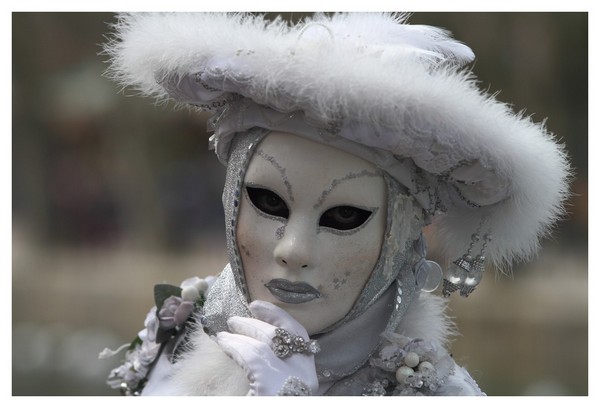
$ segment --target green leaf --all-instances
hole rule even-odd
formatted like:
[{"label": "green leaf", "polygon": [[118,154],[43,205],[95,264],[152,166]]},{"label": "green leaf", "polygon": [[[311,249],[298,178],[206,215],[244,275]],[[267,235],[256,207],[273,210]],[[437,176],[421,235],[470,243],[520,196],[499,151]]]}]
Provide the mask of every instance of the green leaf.
[{"label": "green leaf", "polygon": [[157,307],[157,313],[161,309],[165,300],[171,296],[181,297],[181,293],[182,291],[180,287],[172,285],[166,284],[158,284],[154,286],[154,297],[155,303]]},{"label": "green leaf", "polygon": [[205,303],[206,299],[204,295],[205,294],[200,294],[200,296],[196,302],[196,304],[197,308],[202,309]]},{"label": "green leaf", "polygon": [[142,341],[139,336],[136,336],[135,338],[130,344],[127,350],[129,351],[134,350],[137,345],[141,345],[142,343]]}]

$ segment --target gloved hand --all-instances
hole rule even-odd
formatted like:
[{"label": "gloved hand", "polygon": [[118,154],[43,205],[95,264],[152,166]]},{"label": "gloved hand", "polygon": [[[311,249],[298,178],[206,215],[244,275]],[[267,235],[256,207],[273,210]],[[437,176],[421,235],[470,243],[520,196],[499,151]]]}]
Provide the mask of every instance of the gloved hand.
[{"label": "gloved hand", "polygon": [[232,317],[228,321],[228,325],[232,333],[222,332],[217,334],[216,341],[225,353],[244,369],[248,377],[250,388],[248,395],[280,395],[285,386],[286,393],[297,391],[304,392],[303,387],[310,390],[310,394],[315,394],[318,388],[318,382],[313,354],[307,351],[302,353],[294,352],[283,358],[278,357],[272,349],[275,328],[282,328],[292,335],[301,336],[307,343],[309,339],[305,328],[286,312],[280,308],[270,303],[262,301],[254,301],[248,306],[255,318]]}]

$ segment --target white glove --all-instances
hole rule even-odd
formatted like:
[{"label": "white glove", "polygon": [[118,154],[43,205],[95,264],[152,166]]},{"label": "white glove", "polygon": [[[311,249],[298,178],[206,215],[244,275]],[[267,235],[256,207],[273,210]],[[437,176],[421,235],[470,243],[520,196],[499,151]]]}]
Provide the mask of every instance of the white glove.
[{"label": "white glove", "polygon": [[248,377],[250,388],[248,395],[279,395],[285,383],[285,391],[297,391],[305,387],[314,395],[318,388],[318,383],[314,359],[314,355],[308,351],[303,353],[294,352],[283,358],[278,357],[272,349],[273,340],[276,328],[282,328],[292,335],[298,335],[308,342],[308,335],[304,327],[285,311],[270,303],[262,301],[254,301],[248,306],[255,318],[232,317],[228,321],[228,325],[232,333],[221,332],[216,335],[216,341],[225,353],[244,369]]}]

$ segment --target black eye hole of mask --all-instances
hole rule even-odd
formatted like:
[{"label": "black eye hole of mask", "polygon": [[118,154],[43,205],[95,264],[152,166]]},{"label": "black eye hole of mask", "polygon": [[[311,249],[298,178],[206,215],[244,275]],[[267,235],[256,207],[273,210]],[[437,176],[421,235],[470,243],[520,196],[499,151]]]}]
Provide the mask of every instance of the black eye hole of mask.
[{"label": "black eye hole of mask", "polygon": [[260,211],[268,215],[287,219],[289,216],[289,208],[283,199],[278,195],[272,191],[262,188],[246,186],[246,190],[249,198],[253,205]]},{"label": "black eye hole of mask", "polygon": [[372,211],[362,209],[350,206],[338,206],[327,210],[322,215],[319,221],[320,226],[344,231],[351,230],[356,228],[362,225],[371,217]]},{"label": "black eye hole of mask", "polygon": [[[372,215],[372,211],[367,210],[351,206],[336,206],[325,211],[320,218],[319,222],[319,226],[325,227],[337,230],[345,231],[354,229],[364,224]],[[271,216],[289,219],[289,208],[283,199],[273,191],[263,188],[246,186],[246,190],[249,198],[253,205],[260,211]]]}]

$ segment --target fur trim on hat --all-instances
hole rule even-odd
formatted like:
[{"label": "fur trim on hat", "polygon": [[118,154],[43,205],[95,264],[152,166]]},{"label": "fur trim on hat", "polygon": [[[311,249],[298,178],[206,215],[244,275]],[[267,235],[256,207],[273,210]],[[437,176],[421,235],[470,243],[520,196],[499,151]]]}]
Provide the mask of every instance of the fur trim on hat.
[{"label": "fur trim on hat", "polygon": [[259,16],[239,14],[143,14],[120,14],[112,40],[105,46],[112,63],[107,74],[124,86],[160,100],[172,99],[223,115],[225,107],[241,96],[279,112],[302,112],[307,120],[364,145],[389,152],[400,160],[412,159],[418,171],[409,190],[416,196],[428,196],[427,210],[435,214],[436,233],[446,256],[452,259],[463,255],[481,221],[485,219],[482,234],[490,230],[494,239],[486,247],[486,257],[499,266],[530,257],[536,252],[540,240],[563,213],[563,204],[568,194],[569,165],[564,149],[547,130],[478,89],[471,71],[460,67],[474,58],[472,51],[442,29],[426,26],[412,26],[405,23],[406,16],[383,13],[318,15],[292,27],[279,18],[271,22]]}]

